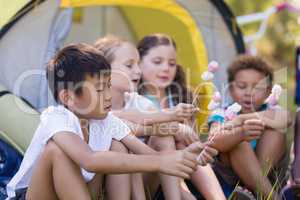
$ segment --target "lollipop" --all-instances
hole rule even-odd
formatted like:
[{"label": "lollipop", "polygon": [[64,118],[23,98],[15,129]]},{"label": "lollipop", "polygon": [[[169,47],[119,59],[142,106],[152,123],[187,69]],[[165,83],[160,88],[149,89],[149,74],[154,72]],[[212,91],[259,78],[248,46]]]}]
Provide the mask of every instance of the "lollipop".
[{"label": "lollipop", "polygon": [[220,92],[216,91],[218,92],[215,92],[213,96],[211,101],[210,102],[208,106],[208,110],[214,110],[218,108],[220,106],[221,102],[221,97],[222,99]]},{"label": "lollipop", "polygon": [[209,81],[213,79],[214,78],[214,74],[219,68],[219,64],[215,61],[211,61],[208,66],[208,71],[203,72],[201,76],[201,78],[205,81]]},{"label": "lollipop", "polygon": [[234,103],[234,104],[228,107],[225,112],[225,120],[228,121],[233,120],[237,115],[239,111],[240,113],[241,108],[242,108],[240,104],[236,103]]},{"label": "lollipop", "polygon": [[280,85],[276,84],[275,84],[272,89],[270,96],[265,100],[265,104],[266,103],[271,107],[273,107],[277,105],[282,91],[282,87]]}]

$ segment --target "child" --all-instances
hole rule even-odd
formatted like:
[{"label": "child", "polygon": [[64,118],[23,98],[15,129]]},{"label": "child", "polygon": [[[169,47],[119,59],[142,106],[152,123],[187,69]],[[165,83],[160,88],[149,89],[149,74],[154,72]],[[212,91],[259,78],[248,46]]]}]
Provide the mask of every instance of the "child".
[{"label": "child", "polygon": [[[226,123],[224,127],[219,126],[225,122],[224,116],[218,112],[210,117],[209,121],[210,127],[210,137],[213,138],[215,148],[222,152],[214,166],[214,170],[219,178],[225,192],[228,197],[240,179],[245,186],[252,191],[257,190],[262,197],[267,197],[272,192],[272,186],[268,178],[264,177],[263,170],[268,174],[270,169],[276,166],[283,159],[285,151],[285,137],[283,133],[285,128],[289,126],[291,122],[289,113],[281,108],[270,108],[265,102],[271,91],[273,78],[273,73],[270,67],[265,61],[258,57],[252,56],[239,56],[231,65],[228,69],[228,82],[230,83],[229,90],[233,101],[241,105],[240,115],[230,122]],[[273,194],[274,199],[279,199],[275,190]],[[232,127],[228,129],[227,123]]]},{"label": "child", "polygon": [[[112,108],[115,114],[127,121],[133,129],[136,136],[139,136],[143,141],[147,140],[149,135],[161,136],[165,137],[157,137],[160,141],[160,143],[156,143],[156,150],[171,150],[176,148],[170,148],[170,145],[165,147],[163,144],[167,141],[174,140],[172,136],[167,136],[178,133],[176,126],[171,130],[169,130],[169,126],[163,128],[163,122],[178,121],[186,114],[189,118],[197,110],[190,106],[189,104],[177,106],[177,110],[168,110],[168,112],[158,112],[152,102],[132,91],[137,91],[137,85],[141,77],[141,72],[138,65],[139,61],[139,56],[135,47],[131,44],[118,38],[109,35],[108,37],[102,38],[96,41],[95,45],[98,50],[102,51],[112,67]],[[160,177],[166,199],[181,199],[177,178],[164,175],[160,175]],[[142,183],[135,185],[135,191],[139,185],[142,189]],[[143,192],[135,192],[140,194]],[[184,108],[189,107],[189,110]],[[190,134],[186,134],[188,137]],[[142,197],[136,198],[141,199]]]},{"label": "child", "polygon": [[[100,188],[103,173],[124,173],[157,171],[171,175],[187,178],[196,166],[197,162],[195,154],[191,153],[193,151],[198,153],[202,145],[196,143],[185,150],[169,153],[162,153],[158,155],[151,149],[132,136],[129,128],[120,120],[109,113],[111,106],[110,79],[110,66],[98,50],[86,44],[74,44],[61,49],[49,63],[47,69],[47,75],[50,88],[56,100],[60,105],[55,107],[51,106],[42,113],[41,120],[30,145],[27,150],[19,170],[7,186],[8,199],[30,199],[81,199],[91,199],[89,191]],[[155,155],[132,155],[107,151],[110,147],[112,139],[118,140],[125,144],[130,150],[136,153],[146,153]]]},{"label": "child", "polygon": [[[142,78],[139,87],[139,93],[143,95],[154,103],[158,109],[173,109],[182,104],[183,103],[190,105],[192,101],[192,96],[187,87],[184,72],[180,65],[177,64],[176,45],[174,41],[169,36],[162,34],[155,34],[151,35],[147,35],[138,42],[137,48],[139,52],[140,60],[140,65],[142,73]],[[205,198],[206,199],[226,199],[217,180],[210,166],[205,167],[199,167],[197,171],[192,176],[192,182]],[[177,134],[174,139],[181,144],[176,147],[181,148],[193,142],[193,139],[186,139]],[[187,125],[191,125],[193,121],[191,117],[187,117],[180,122],[187,122]],[[157,138],[150,138],[149,143],[155,146],[157,142]]]}]

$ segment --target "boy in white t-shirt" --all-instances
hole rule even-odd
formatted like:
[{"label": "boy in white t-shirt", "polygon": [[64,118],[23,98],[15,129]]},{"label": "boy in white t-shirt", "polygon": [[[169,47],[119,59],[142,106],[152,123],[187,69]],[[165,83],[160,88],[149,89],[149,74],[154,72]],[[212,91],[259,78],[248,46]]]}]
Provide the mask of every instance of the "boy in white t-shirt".
[{"label": "boy in white t-shirt", "polygon": [[[111,106],[110,79],[110,66],[98,50],[86,44],[73,44],[62,49],[49,63],[47,69],[47,76],[49,85],[55,98],[60,105],[55,107],[50,107],[41,114],[41,121],[27,150],[19,170],[7,186],[8,199],[22,199],[39,200],[66,199],[79,200],[91,199],[90,191],[97,191],[93,195],[99,196],[98,189],[102,183],[102,174],[115,173],[150,172],[155,171],[184,178],[188,178],[198,164],[197,156],[204,147],[200,143],[195,143],[183,151],[157,153],[129,133],[130,129],[120,120],[109,113]],[[110,147],[112,139],[119,140],[134,153],[149,154],[154,155],[132,155],[107,151]],[[211,161],[216,152],[212,149],[200,158],[205,162]]]}]

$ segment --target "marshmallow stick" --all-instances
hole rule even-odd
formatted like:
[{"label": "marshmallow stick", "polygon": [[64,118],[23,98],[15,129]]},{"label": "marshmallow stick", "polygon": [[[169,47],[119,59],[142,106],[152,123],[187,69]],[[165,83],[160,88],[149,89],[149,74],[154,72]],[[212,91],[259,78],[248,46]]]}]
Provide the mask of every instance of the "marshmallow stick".
[{"label": "marshmallow stick", "polygon": [[205,81],[210,81],[214,78],[214,74],[219,68],[219,64],[215,61],[211,61],[208,66],[208,70],[202,73],[201,78]]},{"label": "marshmallow stick", "polygon": [[220,92],[216,91],[213,96],[208,106],[208,110],[214,110],[218,108],[221,104],[221,100],[222,98]]},{"label": "marshmallow stick", "polygon": [[234,104],[228,107],[225,112],[225,120],[228,121],[233,120],[237,115],[239,111],[240,113],[241,108],[242,108],[240,104],[236,103],[234,103]]},{"label": "marshmallow stick", "polygon": [[265,100],[265,104],[266,103],[271,107],[273,107],[277,105],[279,101],[280,96],[282,92],[282,87],[280,85],[276,84],[275,84],[272,89],[272,91],[268,98]]}]

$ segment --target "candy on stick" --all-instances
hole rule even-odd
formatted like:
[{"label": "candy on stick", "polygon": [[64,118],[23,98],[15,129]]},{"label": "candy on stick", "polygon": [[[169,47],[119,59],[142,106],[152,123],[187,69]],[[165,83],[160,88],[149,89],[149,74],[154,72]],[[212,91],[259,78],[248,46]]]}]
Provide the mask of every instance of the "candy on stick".
[{"label": "candy on stick", "polygon": [[208,71],[203,72],[201,76],[201,78],[205,81],[209,81],[213,79],[214,78],[214,74],[219,68],[219,64],[215,61],[211,61],[208,66]]},{"label": "candy on stick", "polygon": [[282,87],[280,85],[276,84],[275,84],[272,89],[271,93],[267,99],[265,100],[265,104],[266,103],[271,107],[273,107],[277,105],[282,91]]},{"label": "candy on stick", "polygon": [[220,92],[216,91],[218,92],[215,92],[208,106],[208,110],[214,110],[218,108],[221,104],[221,100],[222,98]]},{"label": "candy on stick", "polygon": [[228,121],[233,120],[237,115],[239,111],[240,113],[241,108],[242,108],[240,104],[236,103],[234,103],[225,110],[225,120]]}]

